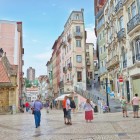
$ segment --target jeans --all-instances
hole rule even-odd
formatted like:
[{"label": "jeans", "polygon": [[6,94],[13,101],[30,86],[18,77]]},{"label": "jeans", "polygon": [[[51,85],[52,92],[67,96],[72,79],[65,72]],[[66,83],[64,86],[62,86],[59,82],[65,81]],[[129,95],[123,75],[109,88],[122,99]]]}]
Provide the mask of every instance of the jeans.
[{"label": "jeans", "polygon": [[26,107],[26,112],[30,111],[29,110],[29,107]]},{"label": "jeans", "polygon": [[34,113],[35,123],[36,129],[39,125],[40,127],[41,114],[41,112],[40,111],[35,111]]}]

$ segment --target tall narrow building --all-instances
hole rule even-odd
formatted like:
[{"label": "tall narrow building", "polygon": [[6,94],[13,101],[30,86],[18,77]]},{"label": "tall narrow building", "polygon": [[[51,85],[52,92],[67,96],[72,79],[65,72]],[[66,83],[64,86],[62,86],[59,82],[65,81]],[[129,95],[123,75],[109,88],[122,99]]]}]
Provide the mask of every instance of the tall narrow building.
[{"label": "tall narrow building", "polygon": [[1,20],[0,21],[0,48],[2,48],[4,52],[5,52],[8,59],[11,65],[17,65],[17,89],[16,94],[18,94],[17,99],[15,100],[19,100],[19,104],[21,104],[22,85],[23,79],[23,72],[22,67],[24,64],[23,58],[24,50],[22,42],[22,22],[11,21]]},{"label": "tall narrow building", "polygon": [[27,70],[27,79],[31,81],[35,80],[35,69],[31,67],[30,66]]}]

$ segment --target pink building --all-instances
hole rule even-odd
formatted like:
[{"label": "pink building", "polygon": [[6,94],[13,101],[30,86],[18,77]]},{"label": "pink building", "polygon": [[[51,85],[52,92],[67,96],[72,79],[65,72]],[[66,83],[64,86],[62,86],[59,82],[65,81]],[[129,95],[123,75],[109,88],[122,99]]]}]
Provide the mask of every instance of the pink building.
[{"label": "pink building", "polygon": [[[16,94],[18,94],[19,95],[17,100],[21,99],[22,90],[22,86],[23,74],[22,67],[24,63],[24,61],[22,60],[24,52],[24,48],[22,48],[23,44],[22,43],[22,22],[9,21],[1,20],[0,21],[0,48],[2,48],[6,54],[7,57],[11,65],[16,65],[18,66],[17,75],[17,90]],[[21,103],[20,101],[19,103]]]}]

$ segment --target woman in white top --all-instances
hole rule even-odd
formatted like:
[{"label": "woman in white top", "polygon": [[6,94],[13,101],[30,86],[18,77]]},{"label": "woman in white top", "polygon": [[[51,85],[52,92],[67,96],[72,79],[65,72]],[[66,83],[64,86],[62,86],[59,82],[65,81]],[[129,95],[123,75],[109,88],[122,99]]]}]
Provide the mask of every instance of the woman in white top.
[{"label": "woman in white top", "polygon": [[90,102],[90,99],[87,99],[85,105],[84,104],[85,114],[85,119],[87,123],[89,119],[90,123],[92,119],[93,121],[93,108]]}]

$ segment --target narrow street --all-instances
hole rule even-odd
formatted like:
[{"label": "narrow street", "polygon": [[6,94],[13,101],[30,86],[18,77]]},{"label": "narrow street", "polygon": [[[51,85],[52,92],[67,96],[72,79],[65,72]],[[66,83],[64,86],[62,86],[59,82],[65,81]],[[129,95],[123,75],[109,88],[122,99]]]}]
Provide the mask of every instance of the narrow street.
[{"label": "narrow street", "polygon": [[62,110],[53,110],[49,112],[51,113],[46,113],[45,109],[43,110],[42,111],[42,118],[41,125],[39,128],[35,128],[34,121],[34,117],[32,114],[26,113],[21,113],[14,115],[1,115],[0,118],[0,140],[139,140],[140,138],[140,119],[138,118],[133,119],[133,115],[132,112],[128,112],[129,117],[127,118],[123,118],[121,112],[115,113],[110,113],[100,114],[96,113],[94,116],[94,120],[90,123],[86,123],[84,119],[84,112],[79,112],[72,114],[72,119],[73,123],[70,127],[70,125],[65,125],[63,122],[63,114]]}]

